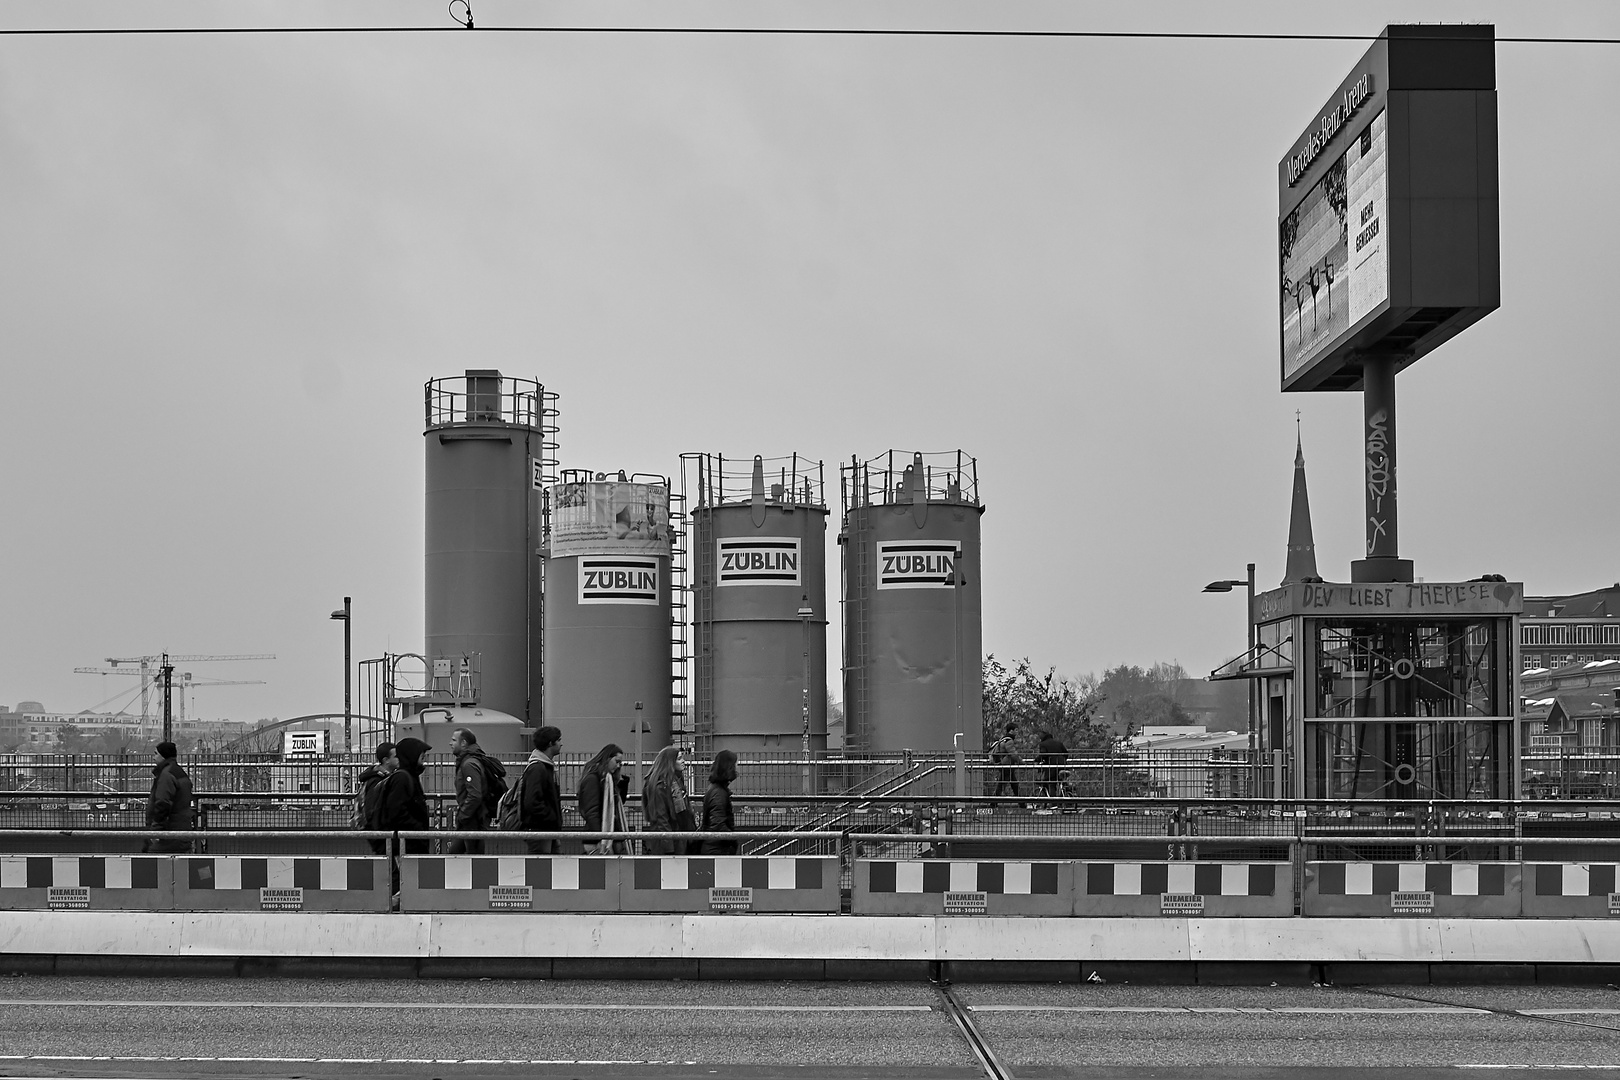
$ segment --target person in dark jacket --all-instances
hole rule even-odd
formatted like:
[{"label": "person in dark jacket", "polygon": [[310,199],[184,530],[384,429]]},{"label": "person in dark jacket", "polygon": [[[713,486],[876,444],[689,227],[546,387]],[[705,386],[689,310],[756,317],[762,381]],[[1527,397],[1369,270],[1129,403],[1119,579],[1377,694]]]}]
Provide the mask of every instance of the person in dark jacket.
[{"label": "person in dark jacket", "polygon": [[[622,748],[609,742],[586,764],[577,789],[578,807],[586,832],[627,832],[624,809],[628,797],[629,777],[622,774]],[[589,854],[628,854],[628,844],[624,841],[603,841],[586,847]]]},{"label": "person in dark jacket", "polygon": [[[488,829],[496,798],[491,796],[491,791],[504,790],[505,767],[498,760],[486,754],[477,744],[476,736],[471,730],[459,729],[454,734],[453,749],[456,756],[455,790],[456,804],[454,826],[457,831],[482,831]],[[457,840],[452,841],[448,850],[450,854],[482,854],[485,849],[483,839]]]},{"label": "person in dark jacket", "polygon": [[1039,732],[1038,758],[1042,767],[1041,778],[1041,793],[1054,798],[1062,794],[1062,785],[1060,779],[1060,771],[1067,766],[1068,752],[1064,743],[1047,731]]},{"label": "person in dark jacket", "polygon": [[[653,832],[694,831],[696,823],[684,777],[684,762],[678,747],[668,746],[659,751],[643,788],[642,807],[645,830]],[[646,854],[687,854],[687,844],[684,840],[666,839],[647,839],[642,843]]]},{"label": "person in dark jacket", "polygon": [[[356,787],[362,811],[358,827],[364,830],[376,829],[384,782],[399,766],[393,742],[382,742],[376,749],[376,764],[362,771],[356,779]],[[374,854],[381,855],[386,852],[386,840],[372,839],[367,842]]]},{"label": "person in dark jacket", "polygon": [[[191,830],[193,822],[193,785],[189,776],[177,763],[177,748],[173,742],[166,741],[156,744],[155,751],[160,762],[153,769],[154,778],[146,809],[146,825],[155,829],[169,831]],[[191,851],[191,841],[171,838],[151,838],[144,845],[143,850],[156,853],[182,853]]]},{"label": "person in dark jacket", "polygon": [[[555,832],[562,829],[561,797],[556,778],[555,758],[560,752],[563,733],[557,727],[548,725],[537,729],[535,736],[535,746],[520,781],[523,787],[520,809],[520,830]],[[530,854],[557,854],[559,841],[553,839],[532,839],[525,842]]]},{"label": "person in dark jacket", "polygon": [[[389,831],[427,831],[430,827],[430,817],[420,777],[425,768],[422,757],[433,748],[421,740],[408,736],[394,747],[400,765],[384,782],[377,813],[377,829]],[[428,854],[431,841],[421,838],[404,840],[404,854]]]},{"label": "person in dark jacket", "polygon": [[[731,750],[721,750],[716,755],[709,774],[710,785],[703,802],[701,832],[734,832],[734,822],[729,785],[737,776],[737,755]],[[705,855],[737,855],[739,850],[737,841],[709,838],[700,842],[701,853]]]}]

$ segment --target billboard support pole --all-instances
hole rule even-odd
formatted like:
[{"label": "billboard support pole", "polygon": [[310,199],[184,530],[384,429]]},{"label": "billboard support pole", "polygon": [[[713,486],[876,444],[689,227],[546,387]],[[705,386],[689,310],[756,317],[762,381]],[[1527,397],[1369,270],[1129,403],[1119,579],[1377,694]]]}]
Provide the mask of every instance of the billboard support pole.
[{"label": "billboard support pole", "polygon": [[1364,428],[1366,558],[1352,563],[1351,578],[1354,583],[1408,582],[1413,580],[1412,562],[1399,557],[1398,548],[1396,399],[1395,383],[1399,354],[1380,352],[1362,356],[1364,407]]}]

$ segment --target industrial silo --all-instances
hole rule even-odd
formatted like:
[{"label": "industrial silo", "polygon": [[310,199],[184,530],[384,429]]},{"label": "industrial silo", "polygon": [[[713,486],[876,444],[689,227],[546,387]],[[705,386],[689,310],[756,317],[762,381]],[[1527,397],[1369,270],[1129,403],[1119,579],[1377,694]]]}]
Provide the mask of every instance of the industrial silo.
[{"label": "industrial silo", "polygon": [[431,380],[426,384],[425,653],[430,658],[446,658],[476,674],[446,697],[459,704],[478,704],[516,716],[532,726],[539,721],[541,618],[540,569],[536,553],[540,535],[540,497],[545,485],[556,478],[557,396],[532,379],[505,378],[496,370],[467,370],[464,376]]},{"label": "industrial silo", "polygon": [[722,748],[740,752],[820,752],[826,750],[826,508],[822,463],[799,457],[737,459],[711,454],[683,455],[683,486],[690,508],[691,656],[691,693],[695,748],[704,760]]},{"label": "industrial silo", "polygon": [[857,752],[951,751],[959,731],[966,751],[982,751],[982,621],[980,561],[980,517],[985,510],[978,497],[975,460],[960,453],[901,455],[892,451],[882,457],[842,465],[840,481],[843,523],[840,535],[844,613],[844,682],[848,748]]},{"label": "industrial silo", "polygon": [[544,637],[544,722],[561,728],[566,752],[592,752],[610,741],[633,751],[636,720],[644,724],[643,749],[648,754],[671,741],[672,655],[674,640],[671,615],[669,480],[662,476],[563,470],[561,482],[549,488],[545,513],[544,559],[546,630]]}]

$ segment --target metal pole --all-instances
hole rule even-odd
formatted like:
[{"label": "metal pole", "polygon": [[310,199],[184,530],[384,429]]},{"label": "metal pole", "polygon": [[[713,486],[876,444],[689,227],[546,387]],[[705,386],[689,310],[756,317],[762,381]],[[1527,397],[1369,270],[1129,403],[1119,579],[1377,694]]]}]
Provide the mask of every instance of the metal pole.
[{"label": "metal pole", "polygon": [[633,791],[639,794],[643,785],[642,772],[643,750],[643,724],[641,714],[643,707],[643,702],[637,700],[634,704],[634,712],[635,720],[633,730],[634,734],[635,766],[633,778]]},{"label": "metal pole", "polygon": [[955,684],[954,688],[955,720],[955,731],[960,736],[965,736],[963,717],[963,693],[962,689],[964,660],[962,639],[963,607],[962,593],[965,582],[959,563],[953,567],[954,628],[954,652]]},{"label": "metal pole", "polygon": [[[1259,765],[1258,760],[1258,732],[1257,697],[1255,679],[1250,678],[1246,680],[1247,689],[1248,735],[1249,754],[1251,765],[1251,794],[1258,794]],[[1244,666],[1252,666],[1255,662],[1254,654],[1256,638],[1254,621],[1255,599],[1255,563],[1247,563],[1247,603],[1246,614],[1248,650]]]},{"label": "metal pole", "polygon": [[352,753],[352,701],[351,670],[351,638],[352,614],[351,597],[345,595],[344,600],[344,731],[344,748],[346,756]]},{"label": "metal pole", "polygon": [[173,667],[169,660],[168,654],[164,652],[160,669],[162,682],[163,724],[163,741],[172,742],[172,713],[171,708]]},{"label": "metal pole", "polygon": [[810,679],[810,619],[812,611],[806,592],[799,610],[803,632],[803,663],[801,748],[803,760],[802,769],[802,793],[811,794],[810,756],[811,752],[809,683]]}]

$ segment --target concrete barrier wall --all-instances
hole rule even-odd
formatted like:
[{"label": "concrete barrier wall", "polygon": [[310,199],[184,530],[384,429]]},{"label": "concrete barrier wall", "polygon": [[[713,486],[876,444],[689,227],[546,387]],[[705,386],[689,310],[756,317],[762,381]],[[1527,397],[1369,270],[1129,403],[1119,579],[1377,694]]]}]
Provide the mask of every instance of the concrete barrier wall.
[{"label": "concrete barrier wall", "polygon": [[832,856],[749,857],[733,856],[658,856],[623,858],[620,870],[619,902],[621,911],[685,913],[710,912],[715,901],[734,903],[738,910],[837,914],[840,910],[839,859]]},{"label": "concrete barrier wall", "polygon": [[1326,861],[1306,863],[1301,913],[1306,916],[1430,916],[1446,918],[1513,917],[1521,915],[1522,867],[1517,863],[1432,862],[1426,863],[1375,863]]},{"label": "concrete barrier wall", "polygon": [[171,858],[174,908],[185,911],[282,910],[337,911],[388,911],[390,902],[390,870],[386,857],[332,857],[176,856]]}]

